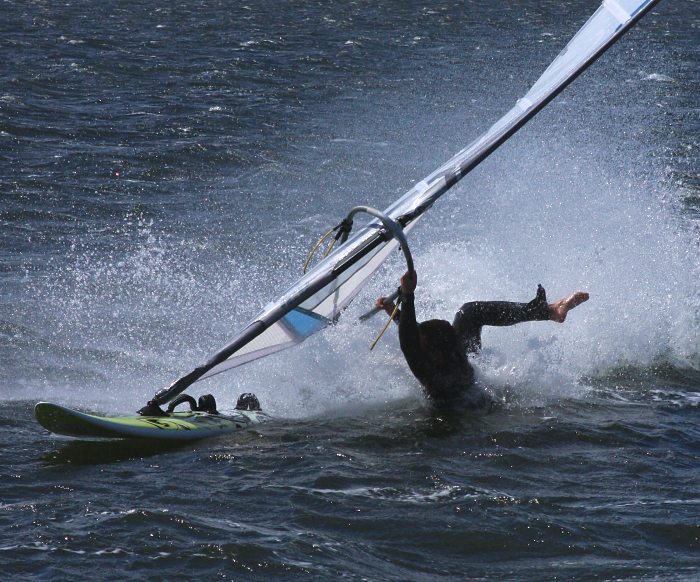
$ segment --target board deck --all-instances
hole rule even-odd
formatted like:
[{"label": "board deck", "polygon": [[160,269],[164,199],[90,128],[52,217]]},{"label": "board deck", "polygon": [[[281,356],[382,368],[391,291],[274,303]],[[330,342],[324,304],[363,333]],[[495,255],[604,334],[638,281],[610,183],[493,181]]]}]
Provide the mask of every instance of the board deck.
[{"label": "board deck", "polygon": [[93,415],[46,402],[39,402],[35,407],[35,417],[42,426],[53,433],[77,437],[100,438],[141,438],[171,440],[195,440],[229,433],[245,429],[269,419],[267,415],[259,411],[235,411],[230,414],[213,414],[202,412],[174,412],[165,417],[153,416],[120,416],[110,417]]}]

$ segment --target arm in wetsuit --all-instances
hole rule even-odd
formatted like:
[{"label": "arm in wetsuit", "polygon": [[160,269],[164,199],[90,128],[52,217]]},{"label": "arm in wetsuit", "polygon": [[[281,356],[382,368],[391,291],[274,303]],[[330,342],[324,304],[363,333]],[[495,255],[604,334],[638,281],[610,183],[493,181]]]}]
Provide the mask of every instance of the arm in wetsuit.
[{"label": "arm in wetsuit", "polygon": [[402,276],[400,289],[402,308],[399,314],[399,340],[401,349],[411,369],[416,376],[421,377],[425,375],[425,368],[420,345],[420,335],[418,325],[416,318],[414,302],[414,293],[417,282],[417,276],[415,272],[407,273]]},{"label": "arm in wetsuit", "polygon": [[424,365],[420,343],[420,335],[415,313],[414,298],[414,293],[402,293],[402,307],[399,320],[399,340],[401,349],[413,373],[420,378],[425,374]]}]

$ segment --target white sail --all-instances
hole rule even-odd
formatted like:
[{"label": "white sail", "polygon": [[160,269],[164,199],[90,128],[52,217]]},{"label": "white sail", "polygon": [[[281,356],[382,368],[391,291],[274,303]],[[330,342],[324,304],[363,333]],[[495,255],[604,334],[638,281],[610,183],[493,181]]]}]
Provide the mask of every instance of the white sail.
[{"label": "white sail", "polygon": [[[335,320],[398,244],[391,233],[385,229],[380,221],[374,220],[358,231],[345,243],[323,260],[253,319],[233,340],[208,361],[157,394],[151,403],[160,405],[166,403],[194,382],[299,343]],[[384,212],[408,231],[413,227],[420,216],[443,194],[511,136],[603,53],[659,0],[605,0],[526,94],[502,117],[481,136],[412,188]]]}]

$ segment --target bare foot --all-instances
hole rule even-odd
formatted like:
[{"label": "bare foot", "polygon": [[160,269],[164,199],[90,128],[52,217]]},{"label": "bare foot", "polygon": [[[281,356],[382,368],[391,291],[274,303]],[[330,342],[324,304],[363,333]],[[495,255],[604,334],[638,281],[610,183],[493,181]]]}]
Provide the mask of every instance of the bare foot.
[{"label": "bare foot", "polygon": [[561,323],[563,323],[565,320],[569,311],[589,299],[589,294],[586,292],[578,291],[554,303],[549,304],[550,320]]}]

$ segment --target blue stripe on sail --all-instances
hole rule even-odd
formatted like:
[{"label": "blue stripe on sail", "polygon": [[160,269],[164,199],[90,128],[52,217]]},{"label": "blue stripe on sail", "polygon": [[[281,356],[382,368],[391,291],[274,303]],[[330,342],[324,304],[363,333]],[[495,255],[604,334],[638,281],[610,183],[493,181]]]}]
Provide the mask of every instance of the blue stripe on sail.
[{"label": "blue stripe on sail", "polygon": [[303,337],[308,337],[321,329],[328,324],[328,320],[318,315],[308,311],[303,311],[297,308],[284,315],[283,320],[287,327],[295,333]]}]

